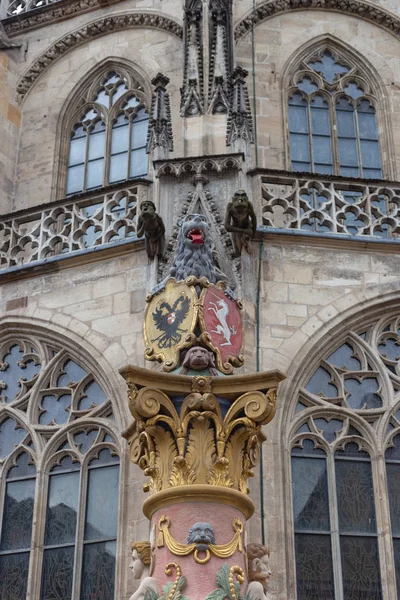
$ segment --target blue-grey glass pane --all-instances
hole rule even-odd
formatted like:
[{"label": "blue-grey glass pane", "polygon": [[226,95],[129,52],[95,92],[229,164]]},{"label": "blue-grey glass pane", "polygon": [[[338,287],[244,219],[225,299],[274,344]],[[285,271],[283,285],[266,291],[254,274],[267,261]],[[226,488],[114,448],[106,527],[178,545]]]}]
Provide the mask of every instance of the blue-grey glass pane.
[{"label": "blue-grey glass pane", "polygon": [[114,600],[115,566],[116,546],[115,542],[107,542],[103,543],[89,544],[84,546],[82,579],[81,600]]},{"label": "blue-grey glass pane", "polygon": [[4,600],[25,600],[27,591],[27,587],[29,564],[29,552],[16,554],[6,555],[0,556],[0,597]]},{"label": "blue-grey glass pane", "polygon": [[57,382],[57,387],[69,387],[71,383],[75,383],[80,381],[88,374],[85,370],[77,364],[71,360],[69,360],[63,364],[63,370],[62,374],[58,377]]},{"label": "blue-grey glass pane", "polygon": [[400,461],[400,435],[396,435],[393,439],[392,442],[392,446],[388,447],[385,453],[385,459],[387,460],[391,460]]},{"label": "blue-grey glass pane", "polygon": [[89,189],[101,186],[103,181],[104,159],[99,159],[92,162],[88,163],[87,168],[87,173],[86,188]]},{"label": "blue-grey glass pane", "polygon": [[297,600],[335,600],[332,560],[332,556],[330,536],[320,535],[312,535],[296,534],[295,539],[296,564]]},{"label": "blue-grey glass pane", "polygon": [[332,165],[320,165],[316,163],[314,165],[314,172],[318,173],[329,174],[333,174],[333,169]]},{"label": "blue-grey glass pane", "polygon": [[351,139],[339,139],[339,151],[340,165],[348,167],[358,167],[358,161],[357,148],[356,141]]},{"label": "blue-grey glass pane", "polygon": [[299,105],[306,106],[307,104],[306,100],[303,97],[299,92],[296,92],[290,97],[288,102],[290,106],[295,105]]},{"label": "blue-grey glass pane", "polygon": [[[92,540],[108,538],[115,538],[117,530],[118,498],[119,466],[111,466],[102,468],[89,470],[88,492],[85,528],[85,540]],[[106,494],[103,492],[107,490]]]},{"label": "blue-grey glass pane", "polygon": [[137,177],[141,175],[146,175],[148,167],[148,157],[145,151],[145,148],[141,148],[143,149],[132,151],[131,154],[130,173],[130,177]]},{"label": "blue-grey glass pane", "polygon": [[297,87],[301,90],[305,92],[307,94],[311,94],[317,90],[318,86],[314,83],[310,77],[306,76],[307,77],[303,77],[303,79],[297,83]]},{"label": "blue-grey glass pane", "polygon": [[114,127],[112,131],[111,149],[111,153],[114,154],[122,152],[128,151],[129,139],[129,125],[126,121],[126,125],[118,127]]},{"label": "blue-grey glass pane", "polygon": [[378,140],[378,135],[377,131],[375,114],[366,113],[358,111],[358,118],[359,134],[361,139],[373,139]]},{"label": "blue-grey glass pane", "polygon": [[340,368],[344,368],[352,371],[361,369],[361,364],[360,360],[356,356],[354,350],[350,344],[346,343],[341,346],[327,358],[327,362]]},{"label": "blue-grey glass pane", "polygon": [[386,463],[387,479],[389,498],[391,520],[392,534],[400,537],[400,463]]},{"label": "blue-grey glass pane", "polygon": [[93,445],[98,435],[98,429],[90,429],[92,430],[80,432],[74,435],[74,440],[82,454],[85,454],[89,448]]},{"label": "blue-grey glass pane", "polygon": [[326,397],[337,397],[338,393],[338,389],[335,384],[334,384],[330,375],[326,369],[319,367],[309,381],[306,387],[307,390],[317,395],[321,394]]},{"label": "blue-grey glass pane", "polygon": [[11,467],[8,471],[6,477],[7,480],[11,480],[15,478],[28,477],[35,477],[36,473],[36,469],[30,457],[26,452],[22,452],[17,458],[15,466]]},{"label": "blue-grey glass pane", "polygon": [[293,171],[305,172],[309,172],[311,171],[311,167],[310,163],[306,162],[300,163],[302,162],[296,162],[292,161],[291,163],[291,167]]},{"label": "blue-grey glass pane", "polygon": [[294,134],[290,134],[290,146],[291,160],[301,162],[310,162],[309,138],[308,135]]},{"label": "blue-grey glass pane", "polygon": [[92,133],[89,138],[88,160],[91,160],[104,157],[105,149],[105,133],[106,132],[102,131],[97,133]]},{"label": "blue-grey glass pane", "polygon": [[[96,466],[115,463],[119,463],[119,457],[116,455],[112,455],[109,449],[103,449],[99,452],[98,457],[94,458],[90,461],[90,466]],[[104,441],[115,442],[111,438]],[[109,438],[111,436],[106,436]]]},{"label": "blue-grey glass pane", "polygon": [[135,149],[140,148],[146,145],[147,134],[148,126],[148,120],[144,120],[137,123],[134,119],[132,126],[131,149]]},{"label": "blue-grey glass pane", "polygon": [[397,594],[396,596],[397,600],[400,600],[400,539],[393,539],[394,558],[396,579]]},{"label": "blue-grey glass pane", "polygon": [[115,103],[127,90],[125,83],[121,83],[116,89],[115,92],[112,97],[112,104],[116,104]]},{"label": "blue-grey glass pane", "polygon": [[364,95],[364,91],[357,83],[353,81],[348,84],[344,89],[345,92],[351,97],[355,99],[356,99]]},{"label": "blue-grey glass pane", "polygon": [[128,165],[128,152],[122,154],[118,154],[110,157],[110,174],[109,179],[110,183],[127,179]]},{"label": "blue-grey glass pane", "polygon": [[341,536],[341,543],[342,574],[343,586],[344,600],[381,600],[382,596],[381,588],[377,540],[372,537],[355,537]]},{"label": "blue-grey glass pane", "polygon": [[318,163],[330,165],[332,162],[331,141],[330,137],[312,136],[313,153],[314,161],[317,161]]},{"label": "blue-grey glass pane", "polygon": [[323,418],[315,418],[314,422],[317,428],[322,431],[323,436],[329,443],[333,442],[336,438],[338,433],[343,430],[343,421],[336,419],[332,419],[328,420]]},{"label": "blue-grey glass pane", "polygon": [[82,137],[86,137],[86,133],[83,127],[81,126],[76,126],[71,134],[71,139],[76,139]]},{"label": "blue-grey glass pane", "polygon": [[291,452],[292,456],[299,455],[303,455],[301,456],[308,455],[326,457],[325,451],[320,448],[315,447],[314,441],[309,439],[302,439],[302,446],[297,446],[293,447]]},{"label": "blue-grey glass pane", "polygon": [[20,393],[22,388],[21,387],[20,380],[30,381],[40,371],[41,366],[39,361],[29,360],[24,356],[24,351],[20,349],[18,345],[14,344],[10,349],[8,353],[4,355],[3,359],[4,369],[1,373],[0,379],[4,382],[5,386],[1,393],[7,402],[12,402]]},{"label": "blue-grey glass pane", "polygon": [[81,165],[82,166],[72,167],[68,169],[67,183],[66,194],[70,194],[84,190],[83,189],[84,167],[85,166]]},{"label": "blue-grey glass pane", "polygon": [[71,406],[72,400],[70,394],[63,394],[58,397],[54,395],[47,395],[42,398],[41,407],[44,412],[40,414],[39,421],[40,424],[48,425],[54,423],[59,424],[63,424],[67,422],[70,414],[69,410]]},{"label": "blue-grey glass pane", "polygon": [[11,453],[15,446],[19,444],[23,440],[26,435],[26,431],[22,428],[11,418],[6,418],[0,425],[0,458],[4,458]]},{"label": "blue-grey glass pane", "polygon": [[328,82],[332,84],[336,80],[340,77],[340,75],[349,71],[349,66],[343,65],[336,61],[329,50],[325,50],[323,55],[320,59],[307,63],[309,67],[321,74]]},{"label": "blue-grey glass pane", "polygon": [[306,106],[297,106],[289,105],[289,128],[290,132],[295,133],[307,133],[308,131],[307,109]]},{"label": "blue-grey glass pane", "polygon": [[322,108],[315,108],[311,105],[311,126],[313,134],[321,134],[330,135],[330,124],[329,111],[327,106]]},{"label": "blue-grey glass pane", "polygon": [[[80,471],[80,466],[79,462],[75,459],[75,463],[72,459],[72,457],[67,455],[62,458],[59,463],[54,465],[51,470],[51,473],[70,471]],[[64,445],[63,443],[61,448],[70,447],[67,441]]]},{"label": "blue-grey glass pane", "polygon": [[110,103],[110,98],[109,94],[104,91],[106,90],[101,90],[95,98],[94,101],[108,108]]},{"label": "blue-grey glass pane", "polygon": [[375,141],[371,141],[361,140],[360,145],[361,145],[362,167],[365,168],[379,169],[381,165],[380,158],[379,143]]},{"label": "blue-grey glass pane", "polygon": [[79,472],[50,476],[49,495],[46,522],[45,545],[53,545],[72,542],[75,542],[75,535],[79,495]]},{"label": "blue-grey glass pane", "polygon": [[29,549],[31,541],[32,523],[35,489],[35,479],[28,479],[6,483],[6,489],[3,517],[1,541],[0,550]]},{"label": "blue-grey glass pane", "polygon": [[364,461],[343,460],[335,459],[336,477],[336,484],[340,533],[375,533],[376,527],[374,496],[372,482],[372,472],[370,462]]},{"label": "blue-grey glass pane", "polygon": [[[364,450],[360,450],[358,444],[355,442],[347,442],[343,448],[336,450],[335,456],[339,457],[343,456],[344,457],[354,457],[360,460],[366,458],[369,462],[370,458],[368,453]],[[352,425],[349,429],[348,435],[351,435],[350,429],[354,431],[352,435],[361,435],[359,431],[357,431]]]},{"label": "blue-grey glass pane", "polygon": [[90,408],[94,405],[98,405],[103,403],[106,399],[106,395],[98,384],[94,381],[91,381],[84,389],[84,394],[81,398],[78,403],[78,410],[85,410]]},{"label": "blue-grey glass pane", "polygon": [[340,175],[344,176],[353,177],[358,177],[360,176],[360,172],[358,168],[344,167],[341,166],[340,169]]},{"label": "blue-grey glass pane", "polygon": [[378,179],[382,178],[382,171],[377,169],[363,169],[363,177],[365,178],[374,179]]},{"label": "blue-grey glass pane", "polygon": [[327,479],[326,460],[321,459],[305,458],[297,456],[292,456],[292,480],[293,500],[294,522],[296,530],[324,531],[328,533],[330,528],[329,515],[329,508]]},{"label": "blue-grey glass pane", "polygon": [[355,129],[354,116],[353,112],[349,112],[340,110],[337,110],[336,113],[338,132],[338,136],[349,137],[355,137]]},{"label": "blue-grey glass pane", "polygon": [[42,578],[42,582],[40,600],[71,600],[72,594],[73,569],[74,563],[74,547],[69,547],[49,550],[45,550],[43,559]]},{"label": "blue-grey glass pane", "polygon": [[355,409],[370,408],[380,408],[382,405],[382,398],[376,393],[379,388],[379,382],[377,378],[373,377],[368,377],[361,380],[354,378],[347,378],[344,384],[347,393],[348,391],[347,401],[351,407]]},{"label": "blue-grey glass pane", "polygon": [[68,166],[73,166],[79,164],[83,164],[85,160],[86,140],[86,136],[84,137],[71,140],[70,145],[70,150],[69,155]]}]

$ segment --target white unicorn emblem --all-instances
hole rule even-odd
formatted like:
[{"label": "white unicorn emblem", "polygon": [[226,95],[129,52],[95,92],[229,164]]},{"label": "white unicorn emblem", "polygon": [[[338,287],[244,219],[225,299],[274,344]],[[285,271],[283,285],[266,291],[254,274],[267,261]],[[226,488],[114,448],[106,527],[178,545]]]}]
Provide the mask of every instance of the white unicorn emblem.
[{"label": "white unicorn emblem", "polygon": [[211,302],[209,304],[208,310],[213,312],[217,318],[219,322],[215,329],[210,331],[219,335],[222,335],[226,342],[220,344],[222,346],[226,346],[231,345],[231,336],[237,333],[235,326],[229,327],[227,323],[227,317],[229,313],[229,308],[227,303],[222,299],[218,299],[217,303]]}]

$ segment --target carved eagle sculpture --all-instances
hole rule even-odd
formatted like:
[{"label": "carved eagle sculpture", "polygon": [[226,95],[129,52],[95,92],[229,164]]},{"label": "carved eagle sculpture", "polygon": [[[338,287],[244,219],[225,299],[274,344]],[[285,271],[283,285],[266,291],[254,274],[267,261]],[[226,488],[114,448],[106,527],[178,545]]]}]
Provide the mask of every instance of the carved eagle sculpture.
[{"label": "carved eagle sculpture", "polygon": [[152,342],[157,342],[158,348],[168,348],[180,342],[182,335],[188,330],[180,328],[180,326],[186,317],[188,313],[190,305],[190,299],[182,293],[175,301],[172,306],[166,301],[161,302],[156,308],[152,314],[154,322],[158,330],[162,332],[159,336],[153,339]]}]

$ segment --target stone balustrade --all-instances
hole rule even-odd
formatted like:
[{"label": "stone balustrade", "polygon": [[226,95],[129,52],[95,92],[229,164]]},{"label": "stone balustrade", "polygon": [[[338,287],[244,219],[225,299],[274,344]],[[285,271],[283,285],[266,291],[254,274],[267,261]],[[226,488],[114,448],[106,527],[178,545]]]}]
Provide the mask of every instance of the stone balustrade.
[{"label": "stone balustrade", "polygon": [[258,170],[252,173],[258,178],[255,196],[259,198],[261,193],[260,223],[266,228],[314,232],[318,234],[341,234],[345,236],[365,236],[384,239],[396,239],[400,237],[400,183],[380,181],[350,179],[323,175],[316,177],[311,174],[292,174],[288,172]]},{"label": "stone balustrade", "polygon": [[68,198],[40,208],[3,217],[0,222],[0,269],[6,269],[48,259],[57,256],[87,250],[136,238],[136,226],[137,206],[146,188],[141,184],[118,186],[111,189],[95,192],[76,198]]}]

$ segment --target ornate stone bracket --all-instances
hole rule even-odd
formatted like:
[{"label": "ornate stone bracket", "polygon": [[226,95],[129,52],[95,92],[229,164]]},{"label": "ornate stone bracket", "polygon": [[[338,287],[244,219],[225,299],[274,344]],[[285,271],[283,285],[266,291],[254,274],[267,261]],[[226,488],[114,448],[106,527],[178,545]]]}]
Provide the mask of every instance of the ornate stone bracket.
[{"label": "ornate stone bracket", "polygon": [[170,151],[173,151],[173,139],[171,119],[170,101],[168,92],[166,91],[166,87],[170,81],[169,78],[160,73],[151,81],[155,89],[152,99],[149,122],[149,126],[146,149],[147,153],[153,153],[153,160],[160,160],[167,159]]}]

